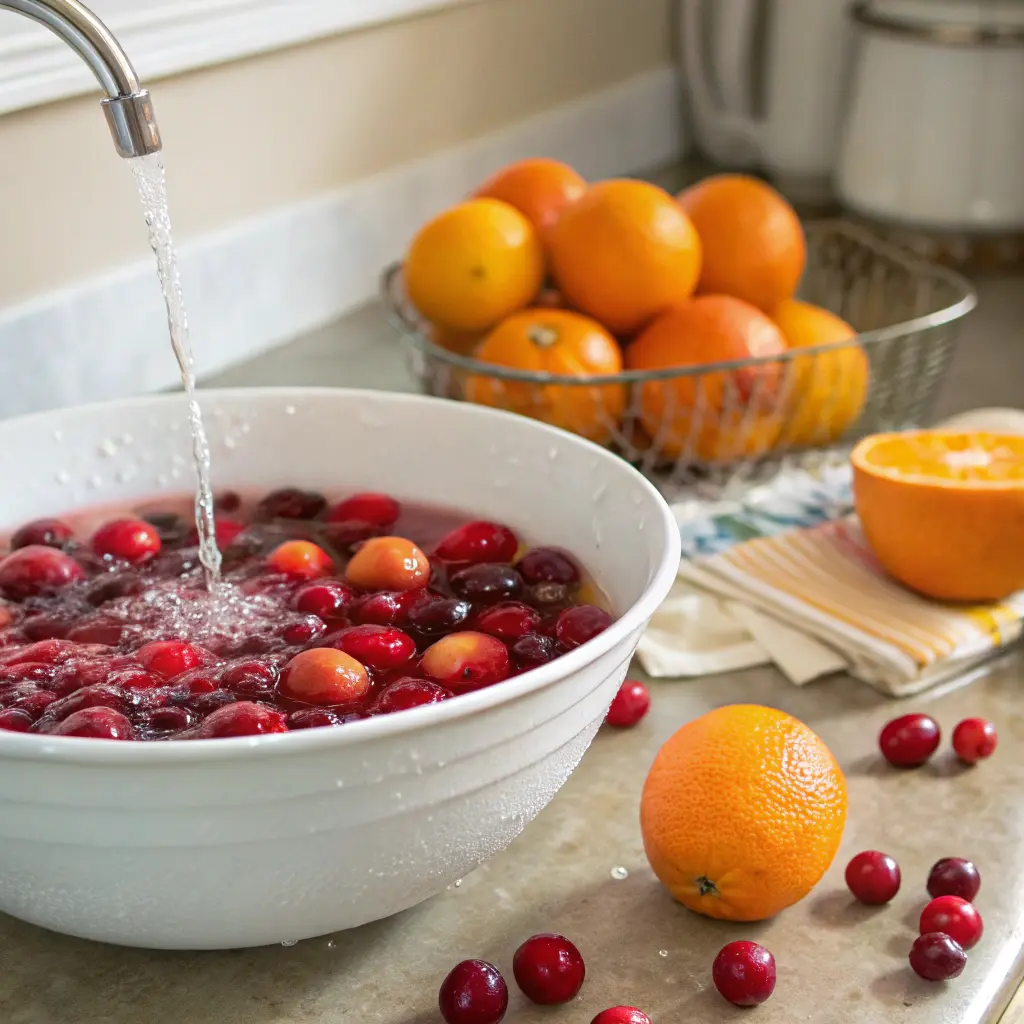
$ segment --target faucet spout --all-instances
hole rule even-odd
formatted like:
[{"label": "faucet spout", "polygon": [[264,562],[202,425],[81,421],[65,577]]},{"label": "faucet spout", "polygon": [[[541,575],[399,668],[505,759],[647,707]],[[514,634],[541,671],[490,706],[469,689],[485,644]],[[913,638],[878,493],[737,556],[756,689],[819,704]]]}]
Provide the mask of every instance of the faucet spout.
[{"label": "faucet spout", "polygon": [[0,0],[0,9],[8,9],[24,15],[48,28],[72,48],[90,67],[106,94],[102,104],[117,152],[126,159],[160,151],[162,145],[149,94],[142,86],[130,61],[118,42],[102,21],[78,0]]}]

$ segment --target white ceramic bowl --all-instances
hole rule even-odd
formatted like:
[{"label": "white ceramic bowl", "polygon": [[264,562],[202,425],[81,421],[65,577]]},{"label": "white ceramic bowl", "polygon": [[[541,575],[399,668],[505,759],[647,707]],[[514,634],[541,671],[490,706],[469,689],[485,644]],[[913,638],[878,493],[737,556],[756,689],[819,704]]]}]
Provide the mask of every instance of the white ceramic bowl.
[{"label": "white ceramic bowl", "polygon": [[[215,481],[220,488],[294,485],[336,492],[373,489],[505,521],[531,541],[564,546],[578,555],[611,600],[619,619],[605,633],[555,662],[502,684],[446,703],[329,729],[252,738],[144,744],[0,733],[0,910],[59,932],[131,946],[195,949],[244,947],[312,937],[392,915],[435,894],[508,844],[551,799],[582,758],[624,676],[641,632],[675,578],[679,554],[677,526],[658,492],[625,462],[583,440],[520,418],[464,404],[378,392],[291,388],[206,392],[202,400],[212,438]],[[58,411],[0,422],[0,474],[4,525],[99,502],[127,501],[192,486],[189,440],[183,397],[171,395]]]}]

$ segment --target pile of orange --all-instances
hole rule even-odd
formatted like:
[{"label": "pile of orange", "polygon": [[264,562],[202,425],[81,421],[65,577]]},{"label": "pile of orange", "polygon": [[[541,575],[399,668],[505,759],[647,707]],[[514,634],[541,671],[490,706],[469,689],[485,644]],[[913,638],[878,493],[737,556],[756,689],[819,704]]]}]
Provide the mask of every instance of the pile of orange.
[{"label": "pile of orange", "polygon": [[[781,195],[760,180],[742,175],[715,175],[675,196],[648,182],[620,178],[589,184],[571,167],[550,159],[530,159],[508,166],[489,179],[466,201],[442,213],[418,232],[403,264],[406,292],[439,345],[498,367],[568,377],[614,376],[626,370],[710,369],[697,375],[671,376],[636,388],[635,409],[640,429],[665,455],[721,460],[760,455],[774,447],[834,442],[859,417],[867,387],[867,363],[850,326],[825,310],[794,299],[807,257],[800,219]],[[607,383],[584,386],[541,385],[481,374],[466,381],[465,398],[510,409],[605,443],[621,432],[630,397],[625,386]],[[791,349],[811,348],[846,341],[846,347],[787,360],[774,360]],[[715,367],[763,356],[766,361],[757,367]]]}]

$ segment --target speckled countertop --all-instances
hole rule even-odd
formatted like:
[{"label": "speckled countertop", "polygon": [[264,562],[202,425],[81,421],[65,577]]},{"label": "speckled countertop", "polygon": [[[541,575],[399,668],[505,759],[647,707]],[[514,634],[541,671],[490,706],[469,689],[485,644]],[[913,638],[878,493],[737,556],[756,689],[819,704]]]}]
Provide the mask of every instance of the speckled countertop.
[{"label": "speckled countertop", "polygon": [[[436,988],[454,961],[474,955],[492,959],[508,972],[516,944],[538,930],[560,930],[575,938],[588,962],[588,980],[577,1002],[559,1011],[540,1011],[513,995],[507,1020],[519,1024],[587,1024],[600,1009],[619,1002],[640,1005],[660,1024],[755,1020],[760,1024],[914,1022],[970,1024],[997,1019],[1020,979],[1024,910],[1024,722],[1020,715],[1022,660],[1013,652],[973,682],[913,701],[938,717],[947,733],[962,716],[984,715],[998,722],[1002,743],[993,761],[964,771],[944,756],[926,769],[904,774],[884,769],[876,754],[875,737],[882,722],[902,708],[845,678],[796,689],[769,668],[653,687],[653,713],[633,732],[601,735],[563,791],[510,848],[444,894],[388,921],[283,948],[196,954],[126,950],[69,939],[0,916],[0,1021],[4,1024],[430,1024],[437,1021]],[[850,778],[851,818],[838,862],[812,896],[774,921],[756,926],[731,926],[699,919],[672,902],[645,865],[637,822],[638,793],[657,747],[678,725],[712,707],[739,700],[779,706],[809,723],[831,746]],[[207,383],[226,385],[306,383],[409,389],[397,343],[377,307],[372,307]],[[985,880],[978,902],[987,928],[962,978],[950,985],[927,985],[909,972],[906,960],[931,863],[947,854],[974,858]],[[941,406],[946,412],[982,404],[1019,404],[1024,354],[1024,294],[1017,279],[983,282],[981,310],[968,327]],[[710,962],[721,944],[741,936],[758,939],[774,950],[780,978],[774,999],[755,1011],[735,1011],[710,986]],[[870,910],[852,903],[841,882],[844,861],[862,848],[883,848],[901,861],[905,887],[891,907]],[[613,878],[615,867],[627,868],[628,878]]]}]

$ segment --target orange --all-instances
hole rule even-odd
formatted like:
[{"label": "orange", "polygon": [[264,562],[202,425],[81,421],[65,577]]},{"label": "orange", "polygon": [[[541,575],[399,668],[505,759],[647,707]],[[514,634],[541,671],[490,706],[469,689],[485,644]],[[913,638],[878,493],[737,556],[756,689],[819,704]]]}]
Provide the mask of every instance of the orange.
[{"label": "orange", "polygon": [[[615,339],[599,324],[587,317],[568,310],[537,308],[514,314],[497,327],[482,341],[474,356],[479,361],[513,369],[572,377],[618,374],[622,369],[621,353]],[[537,419],[600,443],[608,441],[614,433],[625,410],[626,394],[623,386],[546,385],[502,380],[494,377],[473,376],[467,383],[466,397],[472,401],[505,409]]]},{"label": "orange", "polygon": [[806,245],[802,226],[793,208],[778,192],[762,181],[745,175],[723,174],[707,178],[681,193],[678,201],[690,217],[701,239],[704,257],[698,289],[700,294],[719,293],[739,297],[770,314],[778,303],[794,295],[806,263]]},{"label": "orange", "polygon": [[632,334],[669,307],[690,297],[696,285],[701,263],[701,243],[690,221],[670,195],[651,183],[619,179],[605,181],[592,186],[581,198],[565,208],[549,236],[551,265],[556,284],[572,306],[593,317],[615,334]]},{"label": "orange", "polygon": [[431,324],[426,332],[431,340],[440,347],[460,355],[471,356],[485,333],[479,330],[473,331],[461,331],[436,324]]},{"label": "orange", "polygon": [[[733,370],[704,372],[639,385],[640,422],[660,452],[666,455],[696,457],[708,461],[753,457],[765,453],[776,443],[782,423],[781,362],[769,362],[761,366]],[[725,296],[703,296],[684,303],[655,320],[626,350],[627,368],[637,370],[699,368],[709,364],[780,355],[787,349],[778,325],[760,311],[741,300]]]},{"label": "orange", "polygon": [[544,261],[537,231],[523,215],[507,204],[491,199],[476,199],[453,207],[424,226],[413,240],[404,264],[404,278],[409,299],[424,317],[437,325],[464,332],[488,329],[510,313],[530,303],[541,288],[544,276]]},{"label": "orange", "polygon": [[1001,600],[1024,586],[1024,436],[936,430],[874,435],[863,440],[852,452],[854,502],[866,539],[883,568],[895,579],[919,593],[937,600],[979,602]]},{"label": "orange", "polygon": [[779,710],[753,705],[721,706],[682,727],[661,748],[646,780],[641,799],[640,822],[646,854],[656,875],[678,901],[707,917],[738,921],[757,921],[771,917],[805,897],[825,874],[839,847],[847,814],[847,790],[843,773],[823,741],[803,723]]},{"label": "orange", "polygon": [[781,330],[790,349],[809,348],[843,342],[850,343],[832,351],[796,359],[787,366],[789,399],[788,412],[779,443],[795,446],[826,445],[836,442],[859,417],[866,399],[869,367],[865,353],[856,341],[856,332],[849,324],[823,308],[794,299],[786,299],[776,307],[773,318]]},{"label": "orange", "polygon": [[474,196],[494,198],[510,204],[527,217],[543,238],[558,219],[563,209],[586,192],[587,182],[573,168],[556,160],[544,158],[532,158],[514,163],[497,172],[478,189]]}]

